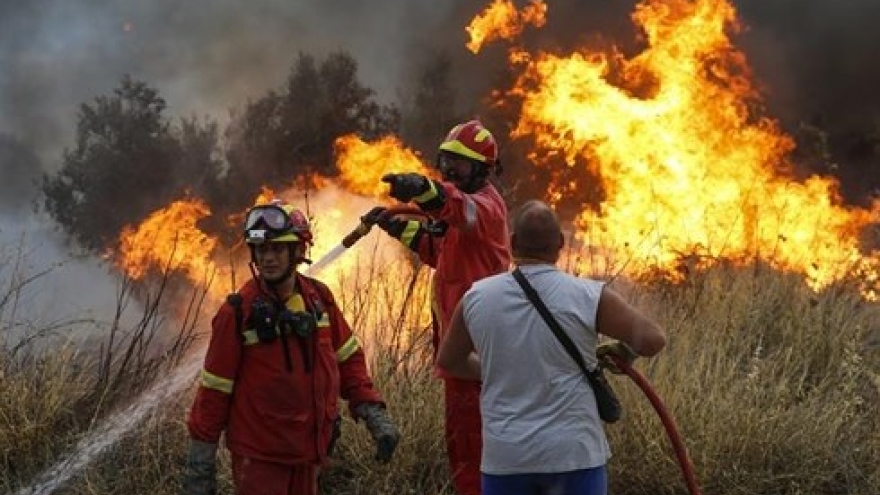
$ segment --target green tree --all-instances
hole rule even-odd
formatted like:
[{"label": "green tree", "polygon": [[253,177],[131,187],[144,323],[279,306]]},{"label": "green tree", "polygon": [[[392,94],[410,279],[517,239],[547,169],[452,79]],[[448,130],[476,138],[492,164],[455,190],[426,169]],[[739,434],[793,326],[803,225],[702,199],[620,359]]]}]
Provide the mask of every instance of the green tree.
[{"label": "green tree", "polygon": [[227,178],[229,189],[242,197],[237,201],[248,202],[264,185],[275,187],[293,183],[299,176],[312,172],[332,177],[338,173],[333,154],[335,140],[342,135],[356,134],[365,139],[372,139],[398,131],[400,118],[398,110],[394,106],[377,103],[374,91],[359,82],[357,62],[346,52],[335,52],[319,63],[310,55],[301,53],[293,66],[283,89],[271,91],[261,98],[248,104],[240,115],[234,117],[227,131],[229,172]]},{"label": "green tree", "polygon": [[195,119],[183,121],[179,127],[174,126],[162,115],[167,105],[156,89],[126,76],[111,96],[99,96],[90,104],[82,104],[79,112],[74,149],[64,151],[62,168],[55,174],[43,174],[41,187],[45,208],[72,240],[87,250],[99,251],[113,245],[123,226],[140,222],[149,214],[191,191],[196,193],[213,189],[221,164],[216,154],[218,133],[215,124],[200,125]]}]

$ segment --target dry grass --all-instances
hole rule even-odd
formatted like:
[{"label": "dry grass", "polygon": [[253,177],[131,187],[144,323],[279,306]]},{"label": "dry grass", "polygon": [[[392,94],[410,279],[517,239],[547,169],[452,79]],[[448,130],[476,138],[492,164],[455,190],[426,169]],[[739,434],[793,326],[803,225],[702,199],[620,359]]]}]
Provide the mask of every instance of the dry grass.
[{"label": "dry grass", "polygon": [[[670,332],[670,345],[656,360],[639,362],[637,368],[649,379],[677,421],[705,494],[828,495],[832,494],[877,495],[880,484],[880,384],[879,305],[867,302],[845,284],[815,294],[799,278],[758,267],[742,268],[718,267],[690,275],[684,284],[650,282],[620,288],[656,314]],[[445,468],[440,387],[429,369],[427,271],[364,266],[350,272],[337,293],[354,326],[361,329],[375,378],[405,436],[392,465],[378,465],[372,460],[373,448],[363,427],[347,420],[335,462],[323,473],[323,494],[452,494]],[[118,380],[115,392],[109,390],[103,360],[63,347],[49,355],[0,354],[0,492],[14,493],[66,452],[107,413],[137,396],[131,380]],[[192,389],[159,405],[144,422],[54,493],[66,494],[125,493],[159,495],[178,493],[186,442],[184,420]],[[610,464],[612,492],[618,495],[683,494],[687,491],[660,422],[642,393],[624,377],[611,378],[626,408],[624,420],[608,428],[614,456]],[[114,368],[114,376],[140,376],[142,382],[174,363],[186,346],[177,341],[175,351],[159,355],[162,362],[128,359],[125,369]],[[227,458],[223,456],[221,488],[231,494]]]}]

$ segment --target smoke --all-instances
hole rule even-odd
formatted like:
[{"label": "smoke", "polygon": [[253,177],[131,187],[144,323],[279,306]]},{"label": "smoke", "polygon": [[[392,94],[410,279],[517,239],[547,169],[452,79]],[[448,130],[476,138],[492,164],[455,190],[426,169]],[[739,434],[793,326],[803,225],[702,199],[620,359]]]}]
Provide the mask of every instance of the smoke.
[{"label": "smoke", "polygon": [[[464,49],[466,23],[490,2],[414,0],[409,2],[340,0],[316,2],[214,0],[130,2],[115,0],[32,0],[25,2],[2,2],[0,13],[0,132],[13,136],[36,152],[47,170],[58,167],[61,150],[71,146],[78,105],[110,91],[125,73],[156,86],[169,103],[169,111],[176,116],[205,115],[222,120],[231,109],[280,85],[300,51],[320,56],[335,50],[348,50],[359,61],[362,79],[388,102],[399,96],[421,56],[434,51],[447,51],[453,58],[465,106],[488,86],[502,62],[489,47],[484,56],[474,57]],[[829,2],[822,0],[735,0],[746,29],[737,40],[746,51],[768,95],[771,108],[784,121],[820,119],[830,124],[849,127],[863,125],[880,102],[880,70],[871,58],[880,46],[874,27],[880,19],[880,3],[869,0]],[[595,0],[588,2],[558,2],[550,5],[548,26],[541,35],[560,47],[571,46],[601,37],[625,44],[633,29],[629,17],[635,1]]]},{"label": "smoke", "polygon": [[[60,235],[49,221],[34,214],[0,215],[0,345],[11,349],[26,340],[41,346],[59,339],[83,339],[111,325],[121,282],[99,261],[91,258],[75,257],[69,254]],[[143,310],[130,300],[128,309],[122,314],[121,324],[132,326]]]},{"label": "smoke", "polygon": [[875,62],[880,40],[875,31],[880,17],[880,3],[872,0],[845,0],[837,2],[814,0],[781,0],[770,2],[759,0],[738,0],[736,4],[747,28],[742,37],[745,48],[764,83],[776,110],[782,118],[821,119],[833,126],[854,126],[874,117],[880,104],[880,69]]},{"label": "smoke", "polygon": [[[360,73],[366,84],[390,100],[399,89],[400,74],[406,67],[404,54],[411,51],[423,33],[433,31],[436,21],[448,18],[455,3],[424,0],[401,2],[386,0],[363,2],[353,0],[317,2],[211,0],[131,2],[113,0],[30,0],[26,2],[3,2],[0,12],[0,131],[15,136],[37,151],[48,169],[56,166],[62,149],[71,146],[78,105],[110,92],[126,73],[158,88],[174,116],[206,115],[222,120],[229,109],[282,84],[299,52],[320,56],[339,49],[351,52],[360,63]],[[464,37],[463,24],[459,24],[452,33]]]}]

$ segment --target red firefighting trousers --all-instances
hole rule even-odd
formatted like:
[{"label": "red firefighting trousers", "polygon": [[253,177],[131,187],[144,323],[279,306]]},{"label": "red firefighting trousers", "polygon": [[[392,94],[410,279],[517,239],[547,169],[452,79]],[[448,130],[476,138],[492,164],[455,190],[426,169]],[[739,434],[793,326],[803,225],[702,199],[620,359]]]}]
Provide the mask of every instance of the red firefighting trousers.
[{"label": "red firefighting trousers", "polygon": [[479,404],[480,381],[464,380],[449,377],[443,378],[445,393],[445,422],[447,453],[454,487],[458,495],[480,495],[480,466],[482,446],[481,437],[481,424]]},{"label": "red firefighting trousers", "polygon": [[317,495],[317,478],[319,469],[317,465],[309,464],[303,464],[291,466],[267,462],[231,454],[233,477],[236,495]]}]

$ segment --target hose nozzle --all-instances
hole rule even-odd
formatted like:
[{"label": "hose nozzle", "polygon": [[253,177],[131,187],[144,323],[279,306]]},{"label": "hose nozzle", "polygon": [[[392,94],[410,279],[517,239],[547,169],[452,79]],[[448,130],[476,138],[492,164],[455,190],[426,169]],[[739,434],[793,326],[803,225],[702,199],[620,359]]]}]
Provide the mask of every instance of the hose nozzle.
[{"label": "hose nozzle", "polygon": [[357,227],[348,234],[342,239],[341,244],[347,249],[349,248],[363,237],[369,233],[373,225],[361,221]]}]

